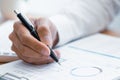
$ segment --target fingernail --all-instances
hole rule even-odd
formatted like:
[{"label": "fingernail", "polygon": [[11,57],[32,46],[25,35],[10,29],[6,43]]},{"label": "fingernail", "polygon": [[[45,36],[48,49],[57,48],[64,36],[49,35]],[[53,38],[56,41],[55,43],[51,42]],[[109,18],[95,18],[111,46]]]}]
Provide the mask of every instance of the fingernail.
[{"label": "fingernail", "polygon": [[43,55],[48,56],[49,54],[49,52],[47,50],[43,49],[41,51],[42,56]]},{"label": "fingernail", "polygon": [[44,37],[46,45],[50,45],[48,46],[52,47],[52,38],[51,40],[50,36],[46,36]]}]

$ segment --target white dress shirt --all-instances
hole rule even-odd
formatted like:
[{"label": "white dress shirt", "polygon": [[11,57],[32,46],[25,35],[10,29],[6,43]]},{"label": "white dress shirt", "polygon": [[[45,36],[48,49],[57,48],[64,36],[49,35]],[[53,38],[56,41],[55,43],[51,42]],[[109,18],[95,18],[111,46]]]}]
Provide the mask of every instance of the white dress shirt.
[{"label": "white dress shirt", "polygon": [[51,16],[50,19],[56,26],[58,30],[59,36],[59,41],[58,45],[61,45],[66,43],[74,39],[75,39],[88,35],[98,32],[99,32],[105,29],[111,21],[115,15],[119,12],[120,6],[120,0],[72,0],[67,2],[70,3],[63,8],[55,15]]},{"label": "white dress shirt", "polygon": [[58,30],[59,36],[59,41],[58,45],[61,45],[66,43],[74,39],[75,39],[88,35],[104,30],[111,21],[116,14],[118,13],[120,6],[120,0],[29,0],[28,5],[26,5],[30,8],[27,10],[32,12],[37,13],[42,16],[49,17],[49,18],[56,26]]}]

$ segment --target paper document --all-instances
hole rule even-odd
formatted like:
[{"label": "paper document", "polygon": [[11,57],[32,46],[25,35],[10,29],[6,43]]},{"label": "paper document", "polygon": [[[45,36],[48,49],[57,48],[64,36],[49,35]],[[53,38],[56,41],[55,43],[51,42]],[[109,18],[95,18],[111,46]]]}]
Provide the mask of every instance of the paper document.
[{"label": "paper document", "polygon": [[72,43],[73,44],[68,45],[71,47],[75,49],[79,49],[85,51],[92,52],[90,53],[97,54],[107,56],[114,58],[116,58],[120,59],[120,38],[110,36],[102,34],[95,34],[95,35],[88,37],[85,38]]},{"label": "paper document", "polygon": [[[82,51],[84,50],[73,48],[78,46],[76,44],[81,41],[80,40],[62,47],[57,49],[60,51],[61,55],[60,61],[61,65],[61,66],[56,63],[56,62],[44,65],[34,65],[26,63],[22,61],[21,60],[10,63],[3,65],[0,66],[0,80],[120,80],[120,59],[116,58],[112,58],[108,56],[99,55],[95,54],[92,54],[92,52],[84,51]],[[96,34],[96,35],[90,37],[89,41],[91,38],[91,37],[95,37],[98,35],[99,38],[101,36],[105,37],[105,36],[100,34]],[[75,46],[74,47],[70,47],[73,46]]]}]

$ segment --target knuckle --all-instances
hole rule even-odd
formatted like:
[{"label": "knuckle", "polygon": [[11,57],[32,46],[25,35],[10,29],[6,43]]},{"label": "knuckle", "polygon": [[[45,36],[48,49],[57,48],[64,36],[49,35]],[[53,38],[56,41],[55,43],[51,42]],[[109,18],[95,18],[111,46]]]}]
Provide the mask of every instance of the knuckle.
[{"label": "knuckle", "polygon": [[28,36],[24,34],[24,35],[21,36],[21,41],[24,46],[25,44],[26,46],[27,42],[29,42]]},{"label": "knuckle", "polygon": [[19,22],[15,22],[13,26],[13,27],[15,30],[17,26],[18,28]]},{"label": "knuckle", "polygon": [[39,32],[49,32],[49,30],[46,25],[44,25],[40,26],[37,30]]},{"label": "knuckle", "polygon": [[13,38],[13,34],[12,32],[9,36],[9,39],[12,40]]},{"label": "knuckle", "polygon": [[13,42],[15,42],[13,41],[17,38],[16,37],[14,32],[13,32],[9,34],[8,38]]}]

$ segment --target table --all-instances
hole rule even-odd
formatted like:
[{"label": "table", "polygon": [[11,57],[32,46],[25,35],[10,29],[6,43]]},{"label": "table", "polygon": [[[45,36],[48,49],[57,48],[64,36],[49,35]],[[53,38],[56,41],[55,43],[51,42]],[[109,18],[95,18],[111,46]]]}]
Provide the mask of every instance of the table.
[{"label": "table", "polygon": [[120,34],[118,34],[114,32],[109,30],[106,30],[102,32],[101,33],[112,36],[116,37],[120,37]]}]

